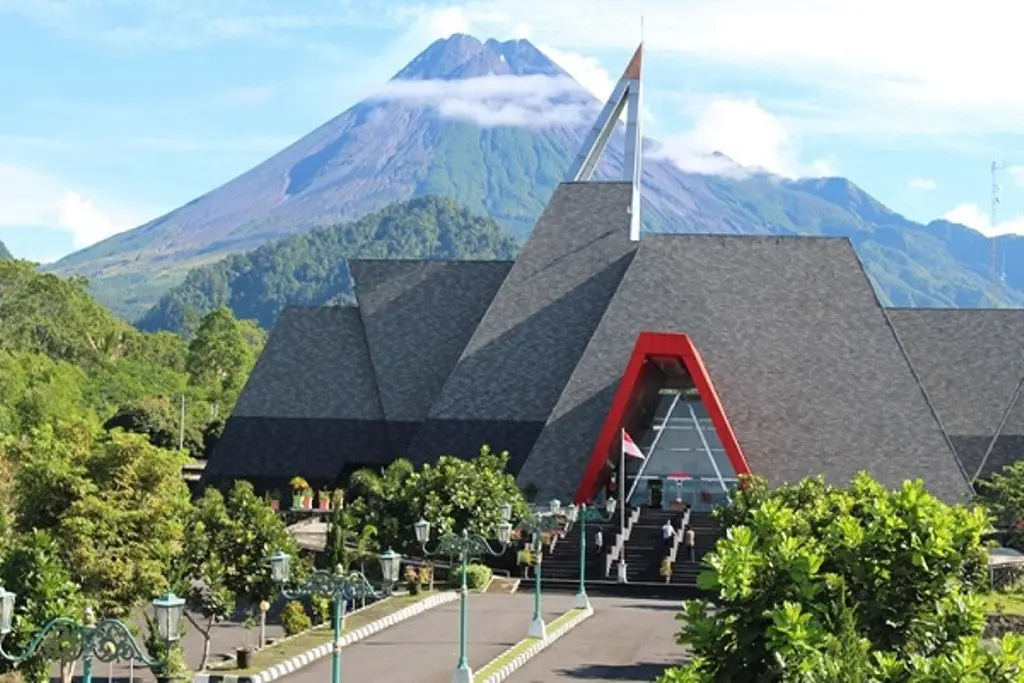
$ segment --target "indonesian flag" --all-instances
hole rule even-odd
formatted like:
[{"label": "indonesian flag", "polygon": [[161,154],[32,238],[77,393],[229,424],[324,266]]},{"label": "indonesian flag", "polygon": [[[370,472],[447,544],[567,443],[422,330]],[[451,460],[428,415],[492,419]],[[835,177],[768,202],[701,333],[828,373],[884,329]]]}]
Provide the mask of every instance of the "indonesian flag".
[{"label": "indonesian flag", "polygon": [[624,428],[622,431],[622,450],[625,456],[641,459],[642,461],[645,457],[641,450],[633,440]]}]

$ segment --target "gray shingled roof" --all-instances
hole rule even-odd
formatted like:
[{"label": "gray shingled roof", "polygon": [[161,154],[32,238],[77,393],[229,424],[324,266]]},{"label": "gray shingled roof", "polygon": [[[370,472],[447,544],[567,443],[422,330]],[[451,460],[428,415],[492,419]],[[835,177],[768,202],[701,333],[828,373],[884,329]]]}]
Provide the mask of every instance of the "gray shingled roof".
[{"label": "gray shingled roof", "polygon": [[395,453],[405,453],[411,439],[423,421],[498,289],[512,266],[512,262],[487,261],[357,260],[348,264],[355,283],[355,293],[366,334],[383,410]]},{"label": "gray shingled roof", "polygon": [[485,441],[495,448],[513,450],[513,471],[521,462],[557,400],[630,261],[637,245],[628,239],[631,184],[627,183],[563,183],[558,187],[447,381],[412,449],[416,458],[432,458],[443,452],[470,455]]},{"label": "gray shingled roof", "polygon": [[[1005,414],[1024,372],[1024,310],[1004,309],[889,309],[889,316],[920,380],[969,475],[973,476]],[[986,475],[1008,463],[1010,459],[1024,455],[1020,448],[1024,435],[1024,405],[1011,412],[985,468]]]},{"label": "gray shingled roof", "polygon": [[555,495],[570,495],[577,484],[640,330],[687,333],[699,350],[751,468],[775,484],[820,474],[842,483],[864,469],[890,487],[909,478],[923,477],[936,494],[951,500],[969,491],[953,454],[848,240],[831,238],[682,235],[645,236],[639,250],[519,477],[542,485],[550,481]]},{"label": "gray shingled roof", "polygon": [[244,389],[204,472],[204,480],[238,477],[269,477],[301,474],[309,479],[334,480],[347,461],[368,464],[386,462],[392,457],[384,428],[384,421],[359,311],[354,307],[325,307],[317,308],[288,308],[282,313]]}]

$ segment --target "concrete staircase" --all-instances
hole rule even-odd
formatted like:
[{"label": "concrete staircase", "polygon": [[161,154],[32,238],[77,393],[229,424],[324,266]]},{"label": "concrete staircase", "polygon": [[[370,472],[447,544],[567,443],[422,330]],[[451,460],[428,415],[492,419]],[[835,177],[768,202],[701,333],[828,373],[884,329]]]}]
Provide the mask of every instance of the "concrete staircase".
[{"label": "concrete staircase", "polygon": [[[544,580],[569,581],[579,579],[580,530],[578,524],[558,540],[552,552],[546,546],[543,560],[542,575]],[[606,578],[606,553],[599,554],[594,543],[597,530],[601,528],[603,532],[603,539],[607,550],[614,541],[618,530],[618,518],[612,523],[600,524],[596,522],[589,522],[586,526],[586,580],[598,580]]]},{"label": "concrete staircase", "polygon": [[690,562],[686,550],[680,542],[675,553],[671,583],[683,585],[696,586],[697,577],[702,569],[702,557],[713,550],[721,534],[712,522],[708,513],[691,511],[689,522],[695,533],[695,556],[696,562]]}]

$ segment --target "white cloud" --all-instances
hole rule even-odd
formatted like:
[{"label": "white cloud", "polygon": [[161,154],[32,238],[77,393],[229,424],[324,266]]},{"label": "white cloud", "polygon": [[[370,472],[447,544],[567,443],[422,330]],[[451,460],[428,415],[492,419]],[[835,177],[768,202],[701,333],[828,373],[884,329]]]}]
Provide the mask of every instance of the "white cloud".
[{"label": "white cloud", "polygon": [[135,209],[105,204],[100,207],[80,191],[52,176],[14,165],[0,164],[0,226],[23,228],[48,228],[59,229],[70,233],[75,247],[80,248],[91,245],[117,233],[141,224],[151,216]]},{"label": "white cloud", "polygon": [[539,49],[585,88],[603,102],[610,96],[618,79],[613,79],[607,70],[603,68],[597,59],[576,52],[564,51],[549,45],[540,45]]},{"label": "white cloud", "polygon": [[937,185],[934,180],[923,178],[915,178],[907,182],[908,189],[915,191],[933,191],[937,189]]},{"label": "white cloud", "polygon": [[564,125],[577,125],[594,115],[593,103],[581,91],[579,85],[569,78],[533,75],[528,76],[492,75],[458,80],[401,80],[391,81],[373,95],[373,99],[394,100],[433,108],[443,117],[470,121],[481,126],[517,126],[540,127]]},{"label": "white cloud", "polygon": [[1009,234],[1024,235],[1024,216],[1018,216],[1012,219],[998,222],[993,230],[990,215],[974,203],[962,203],[942,216],[945,220],[963,225],[973,229],[989,237]]},{"label": "white cloud", "polygon": [[1008,166],[1007,171],[1013,183],[1018,186],[1024,187],[1024,166]]},{"label": "white cloud", "polygon": [[[697,118],[694,127],[688,132],[668,138],[658,155],[670,159],[684,171],[715,175],[727,175],[760,170],[785,177],[817,177],[837,175],[833,162],[826,159],[816,160],[809,164],[801,163],[796,142],[781,121],[763,108],[754,99],[742,100],[719,99],[709,102]],[[714,156],[716,152],[726,157]]]},{"label": "white cloud", "polygon": [[486,11],[495,21],[474,21],[474,30],[491,35],[507,35],[513,25],[542,16],[533,26],[534,41],[584,53],[631,49],[639,39],[639,15],[646,16],[645,41],[649,49],[772,74],[773,82],[820,90],[823,108],[818,124],[825,126],[939,135],[951,132],[1024,132],[1024,89],[1015,87],[1012,66],[1019,61],[1019,26],[1006,13],[1013,6],[1002,0],[977,0],[940,13],[926,0],[825,0],[717,0],[706,2],[591,0],[469,0],[458,6],[467,17]]}]

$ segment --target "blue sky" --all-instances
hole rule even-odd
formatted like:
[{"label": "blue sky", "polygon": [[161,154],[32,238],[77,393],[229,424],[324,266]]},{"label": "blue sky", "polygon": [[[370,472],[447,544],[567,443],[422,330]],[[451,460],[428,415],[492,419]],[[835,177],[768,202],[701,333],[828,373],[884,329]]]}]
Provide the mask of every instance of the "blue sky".
[{"label": "blue sky", "polygon": [[955,2],[943,14],[920,0],[634,0],[497,0],[457,3],[350,2],[339,0],[0,0],[0,238],[19,256],[46,262],[169,211],[243,172],[369,94],[433,40],[459,30],[484,38],[527,37],[598,95],[606,94],[640,37],[640,14],[645,15],[647,134],[666,142],[684,167],[693,152],[722,151],[742,163],[790,176],[838,174],[849,178],[889,206],[920,222],[950,214],[973,227],[987,231],[991,161],[1005,162],[998,231],[1024,232],[1024,95],[1012,75],[1015,21],[997,19],[1005,2]]}]

